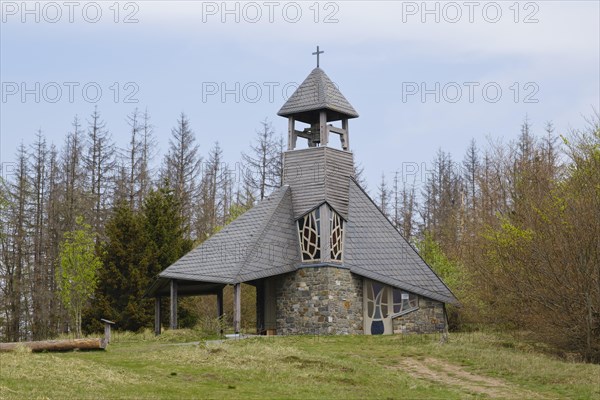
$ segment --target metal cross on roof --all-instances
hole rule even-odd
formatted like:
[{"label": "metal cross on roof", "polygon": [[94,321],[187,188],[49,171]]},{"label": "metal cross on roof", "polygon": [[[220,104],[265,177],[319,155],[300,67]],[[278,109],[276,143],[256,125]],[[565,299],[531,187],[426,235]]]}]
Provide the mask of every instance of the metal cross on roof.
[{"label": "metal cross on roof", "polygon": [[317,67],[319,67],[319,55],[324,53],[324,51],[319,51],[319,46],[317,46],[317,51],[312,53],[312,55],[316,55],[317,57]]}]

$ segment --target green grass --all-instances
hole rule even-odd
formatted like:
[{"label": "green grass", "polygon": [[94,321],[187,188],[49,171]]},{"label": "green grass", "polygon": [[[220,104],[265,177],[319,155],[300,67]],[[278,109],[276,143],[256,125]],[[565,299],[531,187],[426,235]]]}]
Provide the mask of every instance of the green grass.
[{"label": "green grass", "polygon": [[[532,346],[495,334],[451,334],[449,343],[440,344],[438,336],[327,336],[267,337],[208,343],[191,330],[165,333],[157,339],[151,335],[117,334],[107,351],[59,353],[0,353],[0,399],[118,399],[122,398],[157,399],[226,398],[427,399],[504,398],[537,398],[600,399],[600,365],[569,363],[537,352]],[[199,346],[181,343],[200,340]]]}]

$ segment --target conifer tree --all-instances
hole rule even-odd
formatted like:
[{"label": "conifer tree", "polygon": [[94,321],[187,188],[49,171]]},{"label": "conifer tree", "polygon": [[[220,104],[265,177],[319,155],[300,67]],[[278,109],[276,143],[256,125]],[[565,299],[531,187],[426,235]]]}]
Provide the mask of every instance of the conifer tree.
[{"label": "conifer tree", "polygon": [[116,206],[106,228],[107,241],[104,248],[104,267],[100,277],[100,282],[92,312],[87,318],[88,330],[97,330],[101,327],[96,321],[100,318],[111,318],[122,329],[137,331],[142,328],[151,326],[153,319],[153,303],[144,294],[158,274],[190,250],[192,246],[191,240],[187,239],[185,224],[180,211],[181,206],[171,189],[165,186],[150,191],[140,211],[132,210],[126,202]]},{"label": "conifer tree", "polygon": [[103,247],[103,267],[99,276],[99,285],[93,303],[91,312],[86,319],[86,330],[91,331],[101,330],[99,319],[104,318],[117,322],[119,329],[125,329],[136,330],[141,326],[139,321],[130,319],[130,314],[135,314],[135,306],[131,306],[129,303],[138,301],[135,297],[140,290],[133,291],[134,287],[138,287],[142,284],[134,281],[140,276],[134,272],[139,268],[143,268],[142,264],[145,247],[145,239],[141,219],[136,211],[132,210],[128,202],[124,201],[115,206],[111,217],[105,227],[106,241]]},{"label": "conifer tree", "polygon": [[182,218],[186,219],[192,225],[194,205],[198,197],[198,188],[202,166],[202,159],[199,152],[199,144],[196,143],[195,135],[191,128],[189,118],[182,112],[176,126],[172,129],[168,152],[165,156],[162,173],[163,182],[168,181],[177,200],[181,205],[179,209]]}]

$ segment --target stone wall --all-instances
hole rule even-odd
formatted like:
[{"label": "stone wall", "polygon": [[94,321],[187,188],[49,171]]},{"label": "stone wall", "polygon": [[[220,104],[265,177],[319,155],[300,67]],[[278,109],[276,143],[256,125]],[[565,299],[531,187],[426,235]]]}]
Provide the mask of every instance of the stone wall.
[{"label": "stone wall", "polygon": [[[278,335],[303,334],[363,334],[363,280],[360,276],[353,274],[347,269],[326,266],[324,267],[308,267],[277,277],[276,285],[277,289],[276,331]],[[446,326],[443,303],[438,301],[418,296],[418,310],[392,320],[393,334],[417,334],[443,332]]]},{"label": "stone wall", "polygon": [[347,269],[325,266],[323,267],[307,267],[278,277],[277,288],[277,335],[300,334],[363,334],[363,315],[362,278],[353,274]]},{"label": "stone wall", "polygon": [[395,318],[392,322],[394,334],[418,334],[443,332],[446,326],[446,321],[444,313],[444,304],[438,301],[418,296],[418,310],[400,317]]}]

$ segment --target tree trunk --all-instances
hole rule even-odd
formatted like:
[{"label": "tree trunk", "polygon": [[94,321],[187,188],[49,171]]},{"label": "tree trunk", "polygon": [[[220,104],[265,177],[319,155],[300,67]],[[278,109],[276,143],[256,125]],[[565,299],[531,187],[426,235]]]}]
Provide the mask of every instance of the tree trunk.
[{"label": "tree trunk", "polygon": [[107,343],[102,339],[98,338],[86,339],[64,340],[54,340],[30,342],[22,342],[0,343],[0,352],[7,352],[16,350],[20,345],[30,349],[34,352],[49,351],[68,351],[77,349],[78,350],[105,350]]}]

